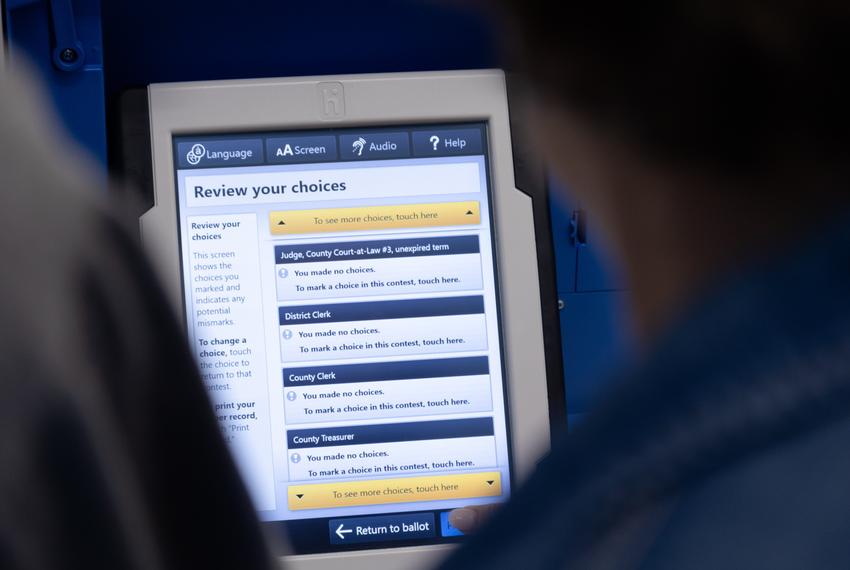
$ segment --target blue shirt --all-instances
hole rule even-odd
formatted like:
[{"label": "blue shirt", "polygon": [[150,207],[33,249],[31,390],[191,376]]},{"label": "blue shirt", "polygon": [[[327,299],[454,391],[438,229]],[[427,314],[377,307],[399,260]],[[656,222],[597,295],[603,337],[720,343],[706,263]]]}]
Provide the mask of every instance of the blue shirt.
[{"label": "blue shirt", "polygon": [[843,220],[814,239],[788,246],[784,251],[714,285],[713,292],[682,315],[589,418],[573,434],[554,444],[549,456],[500,513],[447,562],[446,568],[634,568],[642,570],[724,568],[850,568],[850,315],[850,219]]}]

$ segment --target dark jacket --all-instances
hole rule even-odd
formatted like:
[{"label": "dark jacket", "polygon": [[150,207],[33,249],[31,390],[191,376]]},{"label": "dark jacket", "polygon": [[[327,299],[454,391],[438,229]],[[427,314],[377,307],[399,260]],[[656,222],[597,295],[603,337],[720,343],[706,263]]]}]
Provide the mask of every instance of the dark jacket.
[{"label": "dark jacket", "polygon": [[450,569],[610,569],[670,570],[735,569],[805,570],[850,568],[850,217],[844,217],[822,235],[795,243],[746,272],[715,283],[712,294],[687,312],[619,382],[617,388],[572,435],[555,444],[549,456],[494,520],[444,566]]},{"label": "dark jacket", "polygon": [[106,206],[106,192],[82,172],[84,161],[56,128],[44,123],[47,106],[37,107],[33,94],[0,77],[0,372],[0,568],[7,569],[226,569],[271,567],[254,512],[224,444],[172,308],[167,305],[133,235]]}]

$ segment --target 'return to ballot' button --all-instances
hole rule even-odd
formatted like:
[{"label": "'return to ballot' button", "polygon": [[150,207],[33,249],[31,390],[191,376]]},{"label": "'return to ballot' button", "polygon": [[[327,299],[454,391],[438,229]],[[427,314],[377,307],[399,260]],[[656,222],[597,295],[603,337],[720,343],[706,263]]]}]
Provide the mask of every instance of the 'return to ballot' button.
[{"label": "'return to ballot' button", "polygon": [[430,501],[487,497],[499,497],[501,493],[500,472],[485,472],[438,476],[427,476],[391,479],[298,485],[291,485],[288,490],[288,506],[290,510],[298,510]]},{"label": "'return to ballot' button", "polygon": [[329,524],[330,543],[336,545],[397,540],[412,540],[432,538],[436,536],[434,513],[416,513],[418,514],[392,515],[336,519],[330,519]]},{"label": "'return to ballot' button", "polygon": [[287,235],[311,233],[322,233],[452,226],[477,225],[481,222],[479,201],[458,202],[342,208],[307,210],[274,211],[269,214],[270,230],[272,235]]}]

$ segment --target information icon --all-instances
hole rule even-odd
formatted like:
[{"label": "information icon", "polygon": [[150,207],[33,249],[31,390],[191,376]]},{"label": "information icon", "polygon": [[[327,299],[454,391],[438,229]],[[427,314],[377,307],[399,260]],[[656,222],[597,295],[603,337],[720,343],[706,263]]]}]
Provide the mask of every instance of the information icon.
[{"label": "information icon", "polygon": [[291,402],[296,400],[297,398],[297,394],[293,391],[289,391],[286,396],[287,400]]},{"label": "information icon", "polygon": [[291,456],[291,461],[296,464],[300,462],[301,460],[301,458],[299,454],[297,453],[293,453]]}]

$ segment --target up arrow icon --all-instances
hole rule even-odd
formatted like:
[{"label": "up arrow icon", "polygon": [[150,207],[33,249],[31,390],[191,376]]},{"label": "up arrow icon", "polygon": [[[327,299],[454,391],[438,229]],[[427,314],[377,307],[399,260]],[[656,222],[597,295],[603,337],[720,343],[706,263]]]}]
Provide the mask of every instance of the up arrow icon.
[{"label": "up arrow icon", "polygon": [[347,537],[344,536],[353,532],[351,529],[344,529],[344,527],[342,523],[341,523],[337,529],[335,531],[338,537],[343,540]]}]

